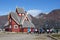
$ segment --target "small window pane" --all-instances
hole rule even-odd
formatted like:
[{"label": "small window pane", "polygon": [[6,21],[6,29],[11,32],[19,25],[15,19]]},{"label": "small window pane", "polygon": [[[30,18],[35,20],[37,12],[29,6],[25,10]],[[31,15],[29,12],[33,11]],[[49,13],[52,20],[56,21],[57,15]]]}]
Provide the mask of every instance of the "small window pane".
[{"label": "small window pane", "polygon": [[18,27],[18,25],[14,25],[14,28],[17,29]]}]

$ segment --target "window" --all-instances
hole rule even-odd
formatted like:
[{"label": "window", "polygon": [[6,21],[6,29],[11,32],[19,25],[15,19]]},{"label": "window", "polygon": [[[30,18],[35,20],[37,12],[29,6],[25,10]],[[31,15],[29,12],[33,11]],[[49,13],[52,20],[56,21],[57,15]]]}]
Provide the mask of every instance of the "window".
[{"label": "window", "polygon": [[14,28],[17,29],[18,27],[18,25],[14,25]]},{"label": "window", "polygon": [[21,13],[19,13],[19,16],[21,16]]},{"label": "window", "polygon": [[27,21],[29,21],[27,17],[24,19]]},{"label": "window", "polygon": [[11,28],[11,25],[8,27]]},{"label": "window", "polygon": [[11,23],[11,18],[10,21]]},{"label": "window", "polygon": [[24,14],[21,15],[24,16]]}]

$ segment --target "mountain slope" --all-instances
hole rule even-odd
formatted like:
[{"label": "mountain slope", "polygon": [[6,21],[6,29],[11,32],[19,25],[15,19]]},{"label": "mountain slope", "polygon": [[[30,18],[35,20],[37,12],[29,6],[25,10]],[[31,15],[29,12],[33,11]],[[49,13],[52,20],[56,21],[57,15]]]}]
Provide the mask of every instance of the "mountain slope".
[{"label": "mountain slope", "polygon": [[42,19],[40,14],[39,16],[40,24],[38,25],[42,24],[44,24],[40,26],[41,28],[41,26],[47,28],[45,27],[50,28],[60,28],[60,9],[57,9],[53,10],[49,13],[45,15],[43,13],[42,16],[43,14]]},{"label": "mountain slope", "polygon": [[8,20],[8,16],[6,15],[2,15],[4,16],[0,16],[0,28],[3,28],[5,24]]}]

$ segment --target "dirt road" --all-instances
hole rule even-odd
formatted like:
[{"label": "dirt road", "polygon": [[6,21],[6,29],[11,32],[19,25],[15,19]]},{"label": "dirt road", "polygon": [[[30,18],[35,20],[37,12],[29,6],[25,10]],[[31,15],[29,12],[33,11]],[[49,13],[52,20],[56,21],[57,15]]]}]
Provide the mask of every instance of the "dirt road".
[{"label": "dirt road", "polygon": [[21,34],[17,33],[19,34],[0,34],[0,40],[52,40],[52,39],[48,37],[44,34],[38,34],[40,35],[36,34]]}]

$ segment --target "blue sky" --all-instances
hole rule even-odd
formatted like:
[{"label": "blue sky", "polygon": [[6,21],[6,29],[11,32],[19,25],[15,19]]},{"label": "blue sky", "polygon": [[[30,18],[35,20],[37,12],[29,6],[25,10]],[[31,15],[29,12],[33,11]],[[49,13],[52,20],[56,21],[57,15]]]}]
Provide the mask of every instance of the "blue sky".
[{"label": "blue sky", "polygon": [[[34,16],[38,14],[40,12],[49,12],[54,9],[60,9],[60,0],[0,0],[0,15],[5,15],[9,13],[7,12],[14,11],[15,11],[16,7],[16,6],[21,7],[25,9],[27,11],[32,15]],[[33,12],[33,13],[32,14],[32,12]],[[36,12],[37,12],[37,13],[36,14]]]}]

